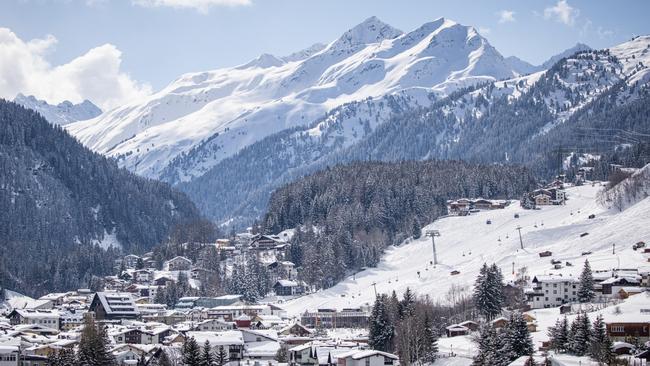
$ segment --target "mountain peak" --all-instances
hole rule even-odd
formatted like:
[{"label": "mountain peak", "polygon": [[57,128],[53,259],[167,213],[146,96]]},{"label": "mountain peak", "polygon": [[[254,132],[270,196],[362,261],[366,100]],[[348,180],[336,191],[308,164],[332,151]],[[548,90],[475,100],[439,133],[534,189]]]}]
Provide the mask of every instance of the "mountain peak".
[{"label": "mountain peak", "polygon": [[577,52],[591,50],[592,48],[585,44],[579,42],[572,47],[565,50],[558,54],[551,57],[541,65],[541,69],[547,69],[551,67],[560,60],[567,57],[571,56]]},{"label": "mountain peak", "polygon": [[103,112],[98,107],[89,100],[85,100],[77,105],[67,100],[55,105],[50,105],[47,101],[38,99],[32,95],[26,96],[20,92],[14,99],[14,102],[26,108],[34,110],[41,114],[47,120],[52,124],[61,125],[65,125],[69,123],[88,119],[96,117]]},{"label": "mountain peak", "polygon": [[244,69],[249,68],[263,68],[261,69],[280,66],[284,64],[284,61],[271,54],[264,53],[247,63],[238,68]]},{"label": "mountain peak", "polygon": [[383,22],[375,16],[372,16],[344,33],[338,40],[334,42],[333,47],[339,49],[359,45],[374,43],[389,39],[393,39],[403,34],[401,30],[393,27],[388,24]]}]

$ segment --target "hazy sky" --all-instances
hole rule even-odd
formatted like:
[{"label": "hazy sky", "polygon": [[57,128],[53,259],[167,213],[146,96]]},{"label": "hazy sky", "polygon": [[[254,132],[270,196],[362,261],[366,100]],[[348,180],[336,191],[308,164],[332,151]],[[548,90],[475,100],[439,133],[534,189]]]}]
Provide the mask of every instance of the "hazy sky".
[{"label": "hazy sky", "polygon": [[460,1],[306,0],[1,0],[0,5],[0,97],[11,98],[18,92],[34,94],[51,102],[89,98],[106,108],[159,89],[183,73],[241,64],[264,52],[279,55],[289,54],[317,42],[328,43],[353,26],[373,15],[401,30],[408,31],[436,18],[445,17],[476,28],[505,56],[515,55],[536,64],[580,41],[598,49],[613,45],[637,35],[650,33],[650,0],[613,1],[575,0],[525,1],[503,0]]}]

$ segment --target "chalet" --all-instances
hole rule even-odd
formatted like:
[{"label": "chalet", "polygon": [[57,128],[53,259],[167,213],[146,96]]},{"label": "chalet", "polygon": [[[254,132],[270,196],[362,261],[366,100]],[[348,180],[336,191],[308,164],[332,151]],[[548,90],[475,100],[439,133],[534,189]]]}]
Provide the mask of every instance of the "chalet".
[{"label": "chalet", "polygon": [[222,318],[217,319],[208,319],[201,322],[192,327],[192,331],[219,331],[230,330],[235,329],[235,322],[227,322]]},{"label": "chalet", "polygon": [[558,205],[565,204],[566,196],[566,194],[564,190],[557,188],[552,188],[548,190],[551,194],[551,203],[555,205]]},{"label": "chalet", "polygon": [[466,327],[471,331],[478,331],[479,327],[479,324],[473,321],[469,320],[457,324]]},{"label": "chalet", "polygon": [[617,297],[621,299],[626,299],[630,297],[631,296],[639,294],[645,291],[646,290],[640,287],[621,287],[617,293]]},{"label": "chalet", "polygon": [[142,269],[134,271],[132,276],[134,281],[138,283],[149,283],[153,278],[153,271],[146,269]]},{"label": "chalet", "polygon": [[273,286],[276,295],[281,296],[289,296],[300,295],[304,293],[304,286],[296,281],[286,280],[278,280]]},{"label": "chalet", "polygon": [[163,269],[167,271],[186,271],[190,269],[192,265],[192,260],[182,256],[178,256],[164,262],[163,265]]},{"label": "chalet", "polygon": [[98,292],[95,295],[88,310],[94,312],[96,320],[110,320],[133,319],[137,319],[140,315],[131,294],[127,293]]},{"label": "chalet", "polygon": [[26,324],[34,324],[57,330],[60,330],[60,313],[56,310],[44,310],[22,309],[14,309],[8,316],[11,325]]},{"label": "chalet", "polygon": [[551,203],[551,196],[546,194],[538,194],[534,196],[533,197],[534,201],[536,206],[546,205],[550,205]]},{"label": "chalet", "polygon": [[141,257],[133,254],[129,254],[129,255],[124,256],[122,262],[126,268],[136,269],[138,261],[141,260]]},{"label": "chalet", "polygon": [[507,325],[508,321],[505,317],[500,317],[495,319],[491,321],[492,326],[496,329],[500,329],[503,328]]},{"label": "chalet", "polygon": [[311,330],[299,323],[294,323],[290,325],[283,328],[278,333],[283,336],[291,336],[306,337],[310,337],[315,331]]},{"label": "chalet", "polygon": [[264,235],[258,234],[251,239],[250,246],[251,248],[261,250],[265,250],[274,249],[279,246],[285,245],[287,243],[282,239],[275,235]]},{"label": "chalet", "polygon": [[533,287],[524,291],[529,305],[532,309],[543,308],[557,307],[563,304],[578,301],[577,296],[578,280],[571,277],[564,277],[557,275],[534,276],[532,281]]},{"label": "chalet", "polygon": [[469,334],[470,331],[468,327],[462,326],[458,324],[454,324],[447,327],[446,326],[446,331],[447,337],[463,336]]},{"label": "chalet", "polygon": [[154,279],[153,284],[156,286],[160,286],[165,287],[177,281],[171,277],[169,276],[161,276]]},{"label": "chalet", "polygon": [[396,355],[393,354],[375,350],[352,350],[351,352],[337,355],[337,366],[385,366],[397,364],[399,359]]},{"label": "chalet", "polygon": [[640,286],[640,278],[637,276],[622,276],[618,277],[611,277],[599,283],[602,287],[602,294],[610,296],[617,296],[621,288],[625,288],[636,287]]},{"label": "chalet", "polygon": [[447,206],[448,212],[450,215],[457,214],[455,215],[459,215],[462,213],[468,213],[471,208],[471,203],[469,199],[461,198],[463,199],[454,200],[456,201],[452,200],[447,201]]},{"label": "chalet", "polygon": [[623,341],[630,338],[637,338],[643,341],[648,341],[650,338],[650,334],[649,330],[650,326],[650,322],[646,321],[631,321],[627,322],[606,322],[607,332],[612,339],[618,341]]},{"label": "chalet", "polygon": [[364,328],[368,326],[369,313],[361,309],[343,309],[342,311],[338,311],[331,309],[319,309],[315,312],[306,312],[301,315],[301,324],[313,328],[319,327],[328,328]]},{"label": "chalet", "polygon": [[550,251],[544,251],[539,253],[539,257],[543,258],[544,257],[548,257],[552,256],[552,252]]},{"label": "chalet", "polygon": [[286,278],[290,280],[295,278],[296,274],[295,269],[295,263],[288,261],[277,261],[270,263],[267,267],[270,272],[276,276],[276,278]]},{"label": "chalet", "polygon": [[206,278],[206,276],[213,272],[212,271],[199,267],[195,267],[190,270],[190,276],[192,279],[196,279],[198,280]]}]

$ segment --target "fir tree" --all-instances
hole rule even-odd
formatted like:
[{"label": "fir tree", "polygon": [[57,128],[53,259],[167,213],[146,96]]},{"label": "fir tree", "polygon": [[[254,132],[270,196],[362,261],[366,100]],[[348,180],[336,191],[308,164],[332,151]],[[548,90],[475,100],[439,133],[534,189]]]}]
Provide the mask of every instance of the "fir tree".
[{"label": "fir tree", "polygon": [[591,336],[591,325],[589,319],[587,315],[583,313],[578,315],[574,320],[571,326],[571,349],[574,354],[578,356],[584,356],[589,350],[589,343]]},{"label": "fir tree", "polygon": [[532,339],[525,320],[520,312],[515,312],[511,315],[510,319],[505,328],[505,332],[504,337],[509,347],[509,351],[511,352],[510,359],[514,360],[522,356],[533,354],[534,350]]},{"label": "fir tree", "polygon": [[224,366],[228,361],[228,359],[226,351],[223,345],[221,345],[218,350],[215,361],[217,366]]},{"label": "fir tree", "polygon": [[423,344],[423,354],[422,361],[426,363],[434,363],[437,357],[438,351],[437,334],[433,327],[433,324],[428,312],[426,312],[424,320],[424,335],[422,340]]},{"label": "fir tree", "polygon": [[588,260],[585,260],[584,266],[580,278],[579,283],[579,287],[577,295],[580,302],[588,302],[592,301],[595,297],[594,288],[594,281],[591,269]]},{"label": "fir tree", "polygon": [[206,340],[203,347],[201,354],[200,361],[200,365],[203,366],[213,366],[214,364],[214,360],[210,344],[208,340]]},{"label": "fir tree", "polygon": [[591,334],[590,347],[589,352],[590,356],[599,362],[610,364],[613,360],[614,356],[612,350],[612,342],[607,333],[605,324],[603,320],[602,315],[598,315],[593,324],[593,330]]},{"label": "fir tree", "polygon": [[187,339],[184,344],[182,350],[182,358],[184,365],[189,366],[201,366],[201,354],[200,349],[195,339],[192,337]]},{"label": "fir tree", "polygon": [[486,319],[491,320],[500,313],[504,302],[503,289],[503,277],[499,268],[494,264],[490,267],[486,264],[484,264],[481,269],[475,283],[474,290],[474,301],[476,306],[479,311]]},{"label": "fir tree", "polygon": [[78,361],[80,365],[85,366],[115,365],[115,360],[113,356],[107,349],[108,341],[105,328],[100,324],[96,324],[92,317],[85,317],[84,324],[79,345]]},{"label": "fir tree", "polygon": [[386,307],[387,297],[384,293],[383,295],[377,297],[369,320],[370,325],[369,334],[369,344],[373,349],[388,352],[390,352],[392,348],[392,344],[394,333],[394,328],[390,321],[390,317]]},{"label": "fir tree", "polygon": [[569,339],[569,329],[568,320],[566,316],[562,319],[557,319],[555,325],[555,326],[549,328],[549,336],[551,344],[551,348],[557,352],[564,352],[568,351]]}]

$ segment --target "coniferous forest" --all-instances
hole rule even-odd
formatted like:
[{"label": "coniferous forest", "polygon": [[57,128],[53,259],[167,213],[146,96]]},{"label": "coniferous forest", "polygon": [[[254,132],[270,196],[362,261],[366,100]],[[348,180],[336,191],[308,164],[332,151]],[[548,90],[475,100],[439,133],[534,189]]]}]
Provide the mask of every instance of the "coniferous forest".
[{"label": "coniferous forest", "polygon": [[112,274],[116,248],[106,251],[98,245],[104,239],[104,247],[118,242],[125,251],[142,252],[167,239],[169,229],[182,221],[198,219],[199,214],[193,203],[182,194],[163,183],[139,177],[117,166],[115,162],[90,151],[61,129],[50,124],[37,113],[7,101],[0,100],[0,166],[3,173],[0,177],[0,244],[0,285],[34,296],[49,291],[91,286],[93,275]]},{"label": "coniferous forest", "polygon": [[515,199],[522,193],[535,187],[535,179],[527,169],[513,166],[471,164],[458,161],[409,161],[391,163],[369,162],[359,162],[326,169],[287,185],[273,193],[262,225],[265,232],[274,233],[286,229],[297,228],[297,233],[292,244],[290,260],[302,269],[303,279],[311,285],[320,288],[330,287],[349,273],[366,266],[374,266],[379,260],[384,248],[389,245],[398,244],[408,237],[423,235],[421,228],[441,215],[446,215],[446,200],[464,197]]}]

